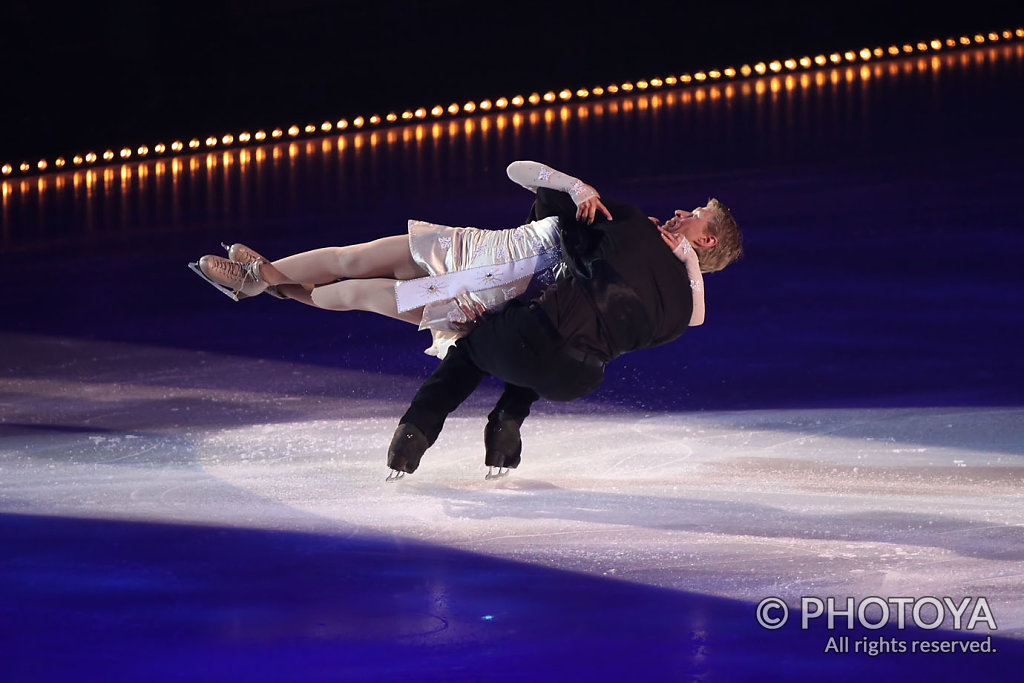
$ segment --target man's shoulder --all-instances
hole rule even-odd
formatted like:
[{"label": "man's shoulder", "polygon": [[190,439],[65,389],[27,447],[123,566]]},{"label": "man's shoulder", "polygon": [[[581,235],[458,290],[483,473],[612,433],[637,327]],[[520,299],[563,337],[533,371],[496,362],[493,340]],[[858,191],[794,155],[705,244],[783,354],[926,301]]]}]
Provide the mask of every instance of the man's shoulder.
[{"label": "man's shoulder", "polygon": [[615,199],[607,199],[601,198],[602,202],[613,216],[613,220],[627,220],[635,218],[637,216],[646,217],[643,211],[637,207],[628,203]]},{"label": "man's shoulder", "polygon": [[606,201],[602,200],[612,216],[610,223],[605,219],[604,226],[606,231],[616,232],[623,231],[634,233],[639,231],[646,232],[645,228],[654,228],[654,224],[649,219],[644,211],[633,205],[612,199]]}]

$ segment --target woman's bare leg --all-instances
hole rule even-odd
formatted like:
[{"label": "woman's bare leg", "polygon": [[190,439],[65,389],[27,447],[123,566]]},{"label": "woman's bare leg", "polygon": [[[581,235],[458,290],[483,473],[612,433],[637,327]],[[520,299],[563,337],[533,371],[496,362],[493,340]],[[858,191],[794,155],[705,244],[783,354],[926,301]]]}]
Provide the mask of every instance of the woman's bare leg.
[{"label": "woman's bare leg", "polygon": [[[339,311],[358,310],[376,313],[415,324],[419,324],[422,319],[423,311],[422,307],[401,313],[398,312],[394,288],[396,280],[387,278],[374,278],[372,279],[352,279],[316,287],[309,294],[309,303],[320,308]],[[292,296],[291,289],[299,285],[285,285],[287,296]],[[305,302],[302,298],[292,297]]]},{"label": "woman's bare leg", "polygon": [[360,310],[377,313],[418,325],[422,319],[423,311],[421,307],[402,313],[398,313],[394,290],[395,280],[384,278],[380,279],[349,280],[316,287],[298,284],[286,284],[278,286],[278,291],[287,297],[308,305],[329,310]]},{"label": "woman's bare leg", "polygon": [[310,285],[294,284],[284,284],[277,286],[277,291],[288,298],[292,299],[311,306],[316,306],[312,299],[311,294],[314,286]]},{"label": "woman's bare leg", "polygon": [[408,236],[398,235],[360,244],[341,247],[326,247],[290,256],[260,267],[260,277],[271,285],[292,284],[305,284],[324,285],[345,278],[361,279],[380,278],[403,280],[423,277],[429,274],[413,259],[410,251]]}]

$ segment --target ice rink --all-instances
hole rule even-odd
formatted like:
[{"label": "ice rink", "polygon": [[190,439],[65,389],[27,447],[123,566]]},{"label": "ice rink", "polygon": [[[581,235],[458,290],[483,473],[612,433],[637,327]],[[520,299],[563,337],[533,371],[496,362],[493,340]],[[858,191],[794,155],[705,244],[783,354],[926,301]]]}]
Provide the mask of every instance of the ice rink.
[{"label": "ice rink", "polygon": [[[7,418],[2,495],[9,513],[233,526],[409,539],[545,566],[751,602],[768,595],[942,595],[955,575],[958,589],[999,602],[999,634],[1024,638],[1024,537],[1023,408],[831,409],[649,413],[581,404],[564,410],[543,409],[530,420],[523,466],[499,481],[484,480],[481,417],[497,392],[480,392],[469,416],[453,418],[415,476],[384,486],[383,443],[404,407],[397,397],[415,392],[412,380],[268,361],[257,362],[199,352],[164,351],[116,344],[77,344],[65,339],[6,337],[4,346],[49,362],[49,377],[3,381]],[[90,359],[88,369],[60,366],[69,349]],[[146,372],[123,366],[132,358],[146,358]],[[252,389],[252,370],[274,391]],[[357,398],[331,396],[330,387],[344,387]],[[46,425],[32,424],[39,414],[52,418]]]}]

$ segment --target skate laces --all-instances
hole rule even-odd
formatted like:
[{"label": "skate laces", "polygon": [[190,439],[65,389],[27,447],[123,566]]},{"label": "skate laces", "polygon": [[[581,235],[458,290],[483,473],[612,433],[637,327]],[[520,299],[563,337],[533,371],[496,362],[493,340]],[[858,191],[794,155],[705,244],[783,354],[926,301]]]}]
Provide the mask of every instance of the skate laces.
[{"label": "skate laces", "polygon": [[244,245],[238,245],[238,255],[237,253],[238,260],[235,262],[244,263],[249,263],[264,260],[263,257]]},{"label": "skate laces", "polygon": [[228,284],[239,291],[248,284],[261,284],[259,268],[261,264],[257,261],[242,263],[219,258],[213,262],[215,270],[219,271],[221,278]]},{"label": "skate laces", "polygon": [[239,264],[242,268],[243,274],[243,282],[247,279],[254,284],[261,284],[260,273],[260,266],[261,264],[259,260],[254,260],[247,263]]}]

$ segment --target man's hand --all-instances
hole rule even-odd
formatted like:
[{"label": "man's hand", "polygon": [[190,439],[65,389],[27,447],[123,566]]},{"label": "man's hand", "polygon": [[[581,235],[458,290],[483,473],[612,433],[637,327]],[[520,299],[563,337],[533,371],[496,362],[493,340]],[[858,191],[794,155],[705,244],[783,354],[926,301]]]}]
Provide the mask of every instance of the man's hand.
[{"label": "man's hand", "polygon": [[589,225],[593,223],[599,210],[608,220],[613,220],[610,213],[600,200],[599,195],[595,195],[581,202],[577,208],[576,221],[584,222]]}]

